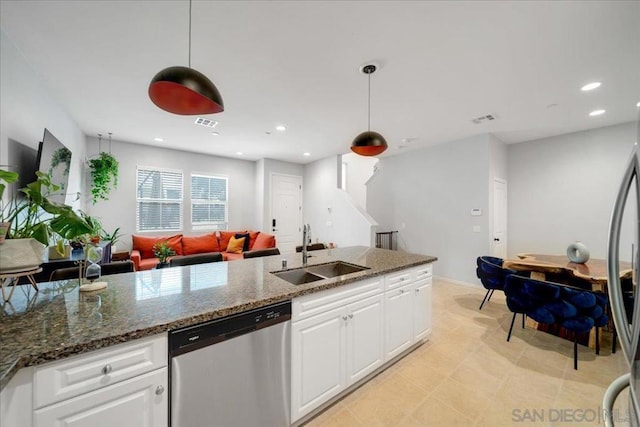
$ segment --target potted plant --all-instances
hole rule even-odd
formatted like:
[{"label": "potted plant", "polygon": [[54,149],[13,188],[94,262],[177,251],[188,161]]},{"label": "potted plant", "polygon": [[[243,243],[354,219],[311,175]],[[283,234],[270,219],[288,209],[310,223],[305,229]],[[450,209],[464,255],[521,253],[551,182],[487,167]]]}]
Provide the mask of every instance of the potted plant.
[{"label": "potted plant", "polygon": [[156,268],[163,268],[168,266],[167,260],[170,256],[174,256],[176,254],[174,250],[168,245],[167,241],[163,241],[165,242],[156,243],[153,248],[154,255],[159,259],[159,263]]},{"label": "potted plant", "polygon": [[90,228],[89,235],[89,239],[92,243],[97,244],[100,242],[103,232],[103,228],[101,223],[99,219],[95,217],[89,215],[83,211],[80,211],[80,214],[84,221],[88,224]]},{"label": "potted plant", "polygon": [[0,170],[0,244],[4,241],[11,224],[8,220],[6,222],[3,214],[4,212],[3,198],[4,192],[6,185],[11,183],[16,182],[19,176],[18,173],[4,170]]},{"label": "potted plant", "polygon": [[102,228],[101,236],[101,240],[106,241],[111,243],[111,252],[113,253],[117,252],[116,248],[116,244],[121,236],[120,229],[118,226],[114,231],[110,234],[103,229]]},{"label": "potted plant", "polygon": [[109,153],[105,152],[101,152],[97,158],[88,161],[92,182],[92,187],[91,191],[93,204],[96,204],[98,200],[108,200],[108,195],[112,188],[117,188],[118,180],[118,161]]}]

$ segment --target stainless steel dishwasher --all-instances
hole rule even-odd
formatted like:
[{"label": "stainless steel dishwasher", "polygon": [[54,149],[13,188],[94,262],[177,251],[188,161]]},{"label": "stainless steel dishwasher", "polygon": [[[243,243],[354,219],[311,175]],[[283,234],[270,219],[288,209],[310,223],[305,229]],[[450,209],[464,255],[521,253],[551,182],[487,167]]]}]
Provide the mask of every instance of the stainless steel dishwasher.
[{"label": "stainless steel dishwasher", "polygon": [[259,427],[282,427],[290,425],[290,336],[291,302],[287,301],[170,332],[169,347],[171,362],[171,397],[170,418],[172,427]]}]

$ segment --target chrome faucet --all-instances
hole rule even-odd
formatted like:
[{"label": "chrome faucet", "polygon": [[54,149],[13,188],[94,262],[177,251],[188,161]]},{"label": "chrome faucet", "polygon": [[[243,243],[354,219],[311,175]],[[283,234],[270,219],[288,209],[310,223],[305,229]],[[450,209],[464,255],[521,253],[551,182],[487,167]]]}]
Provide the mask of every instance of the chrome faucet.
[{"label": "chrome faucet", "polygon": [[306,266],[308,257],[307,245],[311,230],[309,224],[305,224],[303,227],[303,233],[302,254],[302,261],[304,266]]}]

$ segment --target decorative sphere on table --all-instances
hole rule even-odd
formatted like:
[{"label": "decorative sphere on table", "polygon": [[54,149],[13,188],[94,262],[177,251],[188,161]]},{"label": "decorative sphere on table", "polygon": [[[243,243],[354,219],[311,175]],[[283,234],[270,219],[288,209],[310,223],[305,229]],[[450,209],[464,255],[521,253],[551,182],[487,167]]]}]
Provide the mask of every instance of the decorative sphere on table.
[{"label": "decorative sphere on table", "polygon": [[567,251],[567,256],[571,262],[578,263],[582,264],[587,262],[590,256],[590,253],[588,249],[582,242],[576,241],[568,246]]}]

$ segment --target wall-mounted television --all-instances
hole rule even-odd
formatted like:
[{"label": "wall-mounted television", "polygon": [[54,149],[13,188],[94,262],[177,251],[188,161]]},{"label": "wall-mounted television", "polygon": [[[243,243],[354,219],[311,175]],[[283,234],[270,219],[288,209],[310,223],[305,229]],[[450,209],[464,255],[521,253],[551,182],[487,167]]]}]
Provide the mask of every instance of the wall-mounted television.
[{"label": "wall-mounted television", "polygon": [[7,194],[11,197],[21,198],[21,194],[18,190],[25,187],[28,184],[36,180],[36,175],[35,173],[38,169],[38,163],[37,159],[38,153],[36,149],[9,138],[7,149],[7,165],[0,166],[10,171],[17,172],[19,175],[18,181],[8,186]]},{"label": "wall-mounted television", "polygon": [[42,172],[50,174],[52,183],[61,186],[60,190],[54,194],[49,196],[50,200],[55,202],[64,204],[66,198],[71,160],[72,154],[70,150],[62,143],[49,131],[45,128],[42,142],[40,142],[38,153],[38,170]]}]

